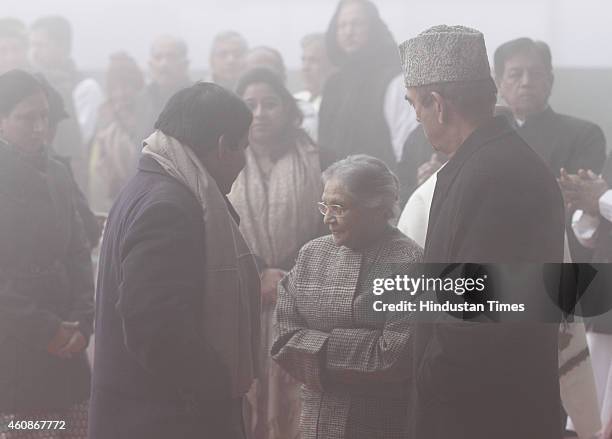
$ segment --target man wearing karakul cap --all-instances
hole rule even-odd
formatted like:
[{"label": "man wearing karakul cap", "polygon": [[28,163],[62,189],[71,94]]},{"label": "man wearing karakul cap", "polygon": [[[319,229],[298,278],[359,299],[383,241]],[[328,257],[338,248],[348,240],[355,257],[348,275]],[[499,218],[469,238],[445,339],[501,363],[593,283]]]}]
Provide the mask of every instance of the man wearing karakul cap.
[{"label": "man wearing karakul cap", "polygon": [[[429,217],[424,262],[527,263],[561,262],[563,254],[564,210],[561,195],[555,179],[539,156],[517,135],[504,118],[493,116],[497,90],[491,77],[483,34],[475,30],[460,26],[436,26],[401,44],[400,49],[408,99],[415,109],[417,117],[434,149],[450,156],[448,163],[439,171]],[[414,331],[414,405],[410,418],[414,428],[414,438],[433,439],[459,438],[463,439],[516,438],[558,439],[561,434],[557,349],[557,324],[494,323],[484,314],[476,322],[462,322],[444,314],[431,324],[418,324]],[[516,291],[516,303],[532,300],[529,291]]]}]

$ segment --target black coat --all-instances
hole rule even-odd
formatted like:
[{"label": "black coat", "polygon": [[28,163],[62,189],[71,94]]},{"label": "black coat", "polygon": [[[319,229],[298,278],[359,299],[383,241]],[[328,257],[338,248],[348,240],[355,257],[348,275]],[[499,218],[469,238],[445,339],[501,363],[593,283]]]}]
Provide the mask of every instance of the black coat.
[{"label": "black coat", "polygon": [[89,250],[86,244],[83,228],[75,207],[74,182],[63,164],[40,155],[36,166],[23,160],[4,143],[0,143],[0,412],[14,413],[21,410],[53,410],[65,408],[88,399],[91,372],[84,352],[68,360],[58,358],[46,352],[46,346],[55,334],[61,321],[80,321],[82,333],[88,338],[92,331],[93,309],[93,277]]},{"label": "black coat", "polygon": [[[555,176],[559,176],[561,167],[570,173],[575,173],[580,169],[590,169],[596,173],[601,172],[606,156],[606,142],[604,134],[600,127],[593,123],[570,116],[557,113],[549,106],[545,111],[529,117],[523,125],[516,128],[519,134],[546,162]],[[592,251],[581,246],[574,235],[568,218],[566,227],[571,254],[573,262],[589,262],[592,256]]]},{"label": "black coat", "polygon": [[134,439],[214,437],[232,438],[231,433],[227,433],[230,406],[227,374],[218,358],[204,342],[202,331],[203,299],[205,293],[204,258],[204,224],[202,208],[193,194],[186,186],[170,176],[149,156],[140,159],[137,173],[122,190],[110,212],[102,242],[96,300],[96,345],[89,427],[90,439]]},{"label": "black coat", "polygon": [[[439,323],[432,325],[419,325],[415,330],[415,402],[413,416],[416,430],[414,438],[443,439],[518,438],[559,439],[561,432],[557,345],[558,325],[541,324]],[[424,262],[481,262],[502,263],[525,262],[561,262],[563,257],[564,211],[561,194],[554,177],[534,151],[517,135],[504,118],[496,117],[477,129],[464,143],[439,173],[430,213],[425,251]]]},{"label": "black coat", "polygon": [[519,134],[544,160],[549,166],[554,175],[558,177],[560,168],[564,168],[571,173],[575,173],[580,169],[590,169],[597,173],[601,172],[606,156],[606,141],[602,129],[595,124],[581,119],[557,113],[549,106],[545,111],[529,117],[523,125],[516,129]]}]

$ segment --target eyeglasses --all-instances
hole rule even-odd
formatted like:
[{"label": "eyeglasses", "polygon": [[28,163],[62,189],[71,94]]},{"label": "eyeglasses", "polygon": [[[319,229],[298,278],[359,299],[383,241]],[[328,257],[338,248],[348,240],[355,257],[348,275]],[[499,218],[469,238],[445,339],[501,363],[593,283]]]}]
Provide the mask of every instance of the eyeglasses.
[{"label": "eyeglasses", "polygon": [[334,204],[329,205],[322,202],[318,202],[317,204],[319,212],[323,215],[330,215],[336,217],[342,217],[347,213],[348,209],[340,205]]}]

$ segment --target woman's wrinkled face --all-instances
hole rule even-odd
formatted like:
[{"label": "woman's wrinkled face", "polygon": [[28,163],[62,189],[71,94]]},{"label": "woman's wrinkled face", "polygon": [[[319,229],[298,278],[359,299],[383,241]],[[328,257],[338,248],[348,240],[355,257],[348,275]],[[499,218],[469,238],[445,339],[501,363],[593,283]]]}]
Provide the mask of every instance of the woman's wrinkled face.
[{"label": "woman's wrinkled face", "polygon": [[336,205],[341,206],[342,215],[334,215],[329,208],[327,213],[324,217],[324,223],[328,226],[336,245],[357,249],[362,247],[370,241],[374,235],[379,232],[386,222],[380,212],[375,209],[371,209],[359,206],[349,194],[342,182],[335,178],[331,178],[325,185],[321,201],[327,205]]},{"label": "woman's wrinkled face", "polygon": [[250,128],[249,139],[250,143],[257,144],[264,144],[268,142],[277,142],[286,128],[287,120],[283,103],[280,96],[275,92],[271,86],[265,83],[253,83],[246,88],[242,98],[253,114],[253,120]]},{"label": "woman's wrinkled face", "polygon": [[363,6],[357,3],[349,3],[341,7],[337,21],[337,32],[336,36],[338,45],[342,50],[348,54],[354,53],[364,48],[367,44],[370,31],[369,21],[365,10]]},{"label": "woman's wrinkled face", "polygon": [[35,152],[45,145],[48,138],[49,130],[49,107],[47,99],[43,91],[25,98],[21,101],[6,115],[0,115],[0,136],[10,144],[15,147],[25,152]]}]

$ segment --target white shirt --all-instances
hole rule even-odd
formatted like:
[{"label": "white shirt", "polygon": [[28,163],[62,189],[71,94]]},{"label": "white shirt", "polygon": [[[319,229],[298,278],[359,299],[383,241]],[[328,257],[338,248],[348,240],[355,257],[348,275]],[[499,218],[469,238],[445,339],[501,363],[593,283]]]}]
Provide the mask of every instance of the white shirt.
[{"label": "white shirt", "polygon": [[413,240],[422,247],[425,246],[428,224],[429,214],[437,180],[437,173],[439,170],[433,174],[414,191],[407,202],[401,214],[397,227],[400,231]]},{"label": "white shirt", "polygon": [[77,119],[79,123],[84,143],[89,144],[95,133],[97,122],[98,111],[105,98],[102,90],[98,83],[93,78],[87,78],[78,83],[74,89],[72,95]]},{"label": "white shirt", "polygon": [[387,87],[384,102],[384,111],[385,119],[389,128],[391,140],[396,159],[399,163],[401,159],[404,145],[410,133],[416,128],[418,124],[415,111],[405,98],[406,94],[406,89],[404,83],[404,78],[402,73],[393,79]]},{"label": "white shirt", "polygon": [[[601,221],[600,217],[591,215],[580,210],[576,210],[572,217],[572,228],[576,237],[581,244],[586,247],[593,248],[596,240],[596,233]],[[608,221],[612,222],[612,190],[608,190],[598,199],[599,211],[602,217]]]},{"label": "white shirt", "polygon": [[296,99],[298,106],[303,115],[302,130],[303,128],[316,143],[318,136],[318,126],[319,112],[321,100],[321,96],[319,96],[314,99],[309,91],[305,90],[294,94],[294,98]]}]

